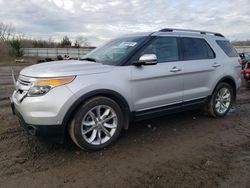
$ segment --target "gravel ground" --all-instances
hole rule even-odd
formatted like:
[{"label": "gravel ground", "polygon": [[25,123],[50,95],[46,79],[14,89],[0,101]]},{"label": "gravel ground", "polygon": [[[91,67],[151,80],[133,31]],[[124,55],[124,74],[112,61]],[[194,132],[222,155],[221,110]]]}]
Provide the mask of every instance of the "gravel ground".
[{"label": "gravel ground", "polygon": [[[193,111],[176,114],[131,124],[130,129],[123,132],[119,140],[111,148],[98,152],[86,152],[80,150],[70,141],[62,145],[42,143],[35,138],[29,136],[19,127],[17,119],[12,115],[7,98],[11,92],[11,81],[7,78],[10,68],[6,67],[0,67],[0,162],[0,187],[120,187],[234,187],[250,187],[250,108],[250,90],[241,87],[238,97],[237,104],[226,117],[218,119],[210,118],[202,111]],[[18,71],[21,67],[14,67]]]}]

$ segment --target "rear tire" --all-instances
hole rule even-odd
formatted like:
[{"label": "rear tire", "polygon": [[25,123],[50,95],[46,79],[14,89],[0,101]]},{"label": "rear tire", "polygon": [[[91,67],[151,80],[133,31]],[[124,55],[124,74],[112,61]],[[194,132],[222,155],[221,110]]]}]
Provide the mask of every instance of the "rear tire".
[{"label": "rear tire", "polygon": [[223,83],[219,83],[215,89],[210,99],[208,104],[207,109],[209,116],[216,117],[222,117],[226,115],[231,108],[233,104],[234,100],[234,95],[232,86],[226,83],[222,82]]},{"label": "rear tire", "polygon": [[94,151],[103,149],[113,143],[119,136],[123,127],[124,121],[124,117],[122,111],[120,107],[116,102],[109,98],[105,97],[95,97],[82,104],[82,105],[75,114],[69,126],[69,134],[71,138],[76,145],[82,149]]}]

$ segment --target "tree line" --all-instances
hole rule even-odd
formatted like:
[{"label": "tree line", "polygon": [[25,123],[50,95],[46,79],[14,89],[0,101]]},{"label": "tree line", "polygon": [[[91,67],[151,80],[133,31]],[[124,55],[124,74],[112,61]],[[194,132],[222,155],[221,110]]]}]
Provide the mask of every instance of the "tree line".
[{"label": "tree line", "polygon": [[235,46],[250,46],[250,40],[245,40],[247,41],[232,41],[232,44]]},{"label": "tree line", "polygon": [[23,52],[22,48],[69,48],[73,47],[74,48],[78,48],[83,47],[91,45],[90,44],[86,38],[82,36],[77,36],[75,40],[71,41],[68,36],[64,36],[61,41],[57,42],[50,38],[46,40],[38,39],[32,39],[27,37],[24,33],[18,32],[15,29],[12,25],[0,22],[0,50],[1,58],[6,59],[8,59],[12,57],[19,57],[23,56]]}]

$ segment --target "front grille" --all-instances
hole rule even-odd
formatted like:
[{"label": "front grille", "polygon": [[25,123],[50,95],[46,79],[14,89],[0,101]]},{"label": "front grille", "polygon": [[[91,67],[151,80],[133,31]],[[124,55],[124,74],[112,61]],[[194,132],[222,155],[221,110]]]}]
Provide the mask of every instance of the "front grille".
[{"label": "front grille", "polygon": [[21,79],[18,79],[18,82],[23,85],[28,86],[32,83],[30,81],[26,81]]},{"label": "front grille", "polygon": [[21,94],[22,93],[24,92],[22,91],[28,91],[30,88],[34,80],[34,78],[27,77],[22,75],[19,75],[19,77],[16,84],[16,88],[17,92]]},{"label": "front grille", "polygon": [[25,97],[26,97],[29,90],[32,85],[36,79],[34,78],[28,77],[23,75],[19,75],[18,79],[16,83],[16,89],[15,96],[14,96],[17,100],[20,104]]}]

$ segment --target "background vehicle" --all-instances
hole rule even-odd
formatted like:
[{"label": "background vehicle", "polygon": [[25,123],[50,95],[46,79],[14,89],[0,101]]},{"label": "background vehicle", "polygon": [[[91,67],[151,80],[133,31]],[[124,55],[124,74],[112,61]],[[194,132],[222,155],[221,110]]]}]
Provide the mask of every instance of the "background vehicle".
[{"label": "background vehicle", "polygon": [[249,62],[245,64],[245,67],[243,71],[243,75],[245,80],[245,84],[247,88],[250,88],[250,62]]},{"label": "background vehicle", "polygon": [[239,53],[239,55],[242,61],[242,69],[244,69],[246,64],[246,63],[250,61],[250,56],[246,53]]},{"label": "background vehicle", "polygon": [[95,150],[105,148],[116,140],[122,130],[129,128],[129,122],[163,115],[180,111],[206,107],[209,115],[213,117],[224,117],[232,106],[236,96],[236,92],[241,83],[241,67],[238,54],[234,48],[224,36],[218,33],[191,30],[169,29],[163,29],[157,32],[127,35],[113,40],[91,52],[80,61],[62,61],[33,65],[22,70],[16,84],[16,89],[11,98],[13,110],[19,118],[22,126],[26,128],[30,134],[41,137],[48,136],[53,139],[62,138],[68,133],[76,144],[82,149]]}]

